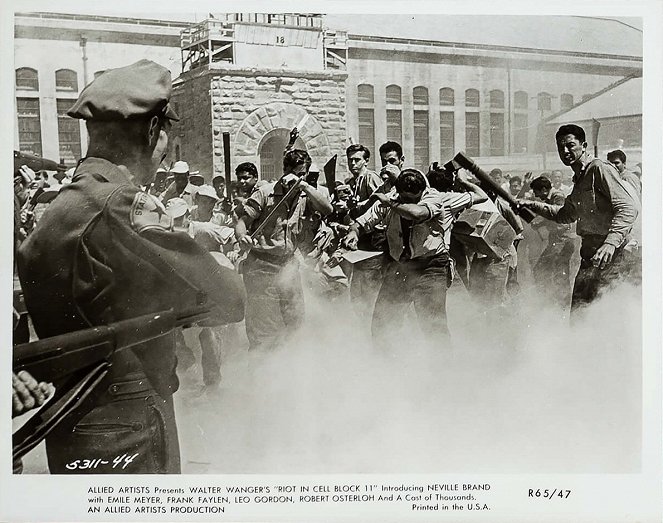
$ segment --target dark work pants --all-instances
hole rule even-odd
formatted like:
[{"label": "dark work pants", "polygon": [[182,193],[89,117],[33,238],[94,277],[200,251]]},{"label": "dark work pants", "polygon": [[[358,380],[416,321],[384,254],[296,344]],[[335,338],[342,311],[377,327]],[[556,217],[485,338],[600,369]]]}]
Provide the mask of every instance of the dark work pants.
[{"label": "dark work pants", "polygon": [[609,287],[621,281],[626,281],[637,284],[628,277],[633,273],[631,265],[633,261],[626,256],[622,248],[616,249],[611,263],[604,269],[593,267],[591,259],[598,248],[603,243],[603,239],[588,238],[584,237],[580,250],[581,260],[580,267],[575,279],[572,297],[571,312],[573,313],[586,306],[596,299]]},{"label": "dark work pants", "polygon": [[168,474],[181,473],[179,446],[172,396],[162,397],[153,390],[144,376],[128,375],[124,379],[115,381],[109,386],[96,406],[73,426],[64,422],[46,439],[46,449],[49,469],[52,474]]},{"label": "dark work pants", "polygon": [[246,293],[245,326],[250,350],[272,349],[283,343],[287,337],[295,332],[302,324],[304,317],[304,301],[301,280],[297,261],[291,257],[287,260],[275,261],[258,258],[250,253],[245,263],[243,276]]},{"label": "dark work pants", "polygon": [[446,296],[450,267],[449,261],[446,255],[432,258],[410,260],[398,262],[391,260],[386,268],[383,281],[375,305],[372,322],[373,339],[378,347],[383,347],[393,342],[396,336],[411,332],[411,328],[406,328],[405,332],[401,331],[405,315],[410,304],[414,305],[421,329],[430,343],[436,346],[449,347],[449,333],[446,312]]}]

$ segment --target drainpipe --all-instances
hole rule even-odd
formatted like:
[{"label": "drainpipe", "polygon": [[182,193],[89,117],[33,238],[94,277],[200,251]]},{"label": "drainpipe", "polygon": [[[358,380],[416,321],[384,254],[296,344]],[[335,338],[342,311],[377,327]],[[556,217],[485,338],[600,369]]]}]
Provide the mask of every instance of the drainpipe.
[{"label": "drainpipe", "polygon": [[81,35],[79,43],[82,53],[83,71],[83,75],[84,85],[87,85],[89,83],[88,72],[88,63],[87,65],[88,60],[86,50],[87,39],[85,36]]}]

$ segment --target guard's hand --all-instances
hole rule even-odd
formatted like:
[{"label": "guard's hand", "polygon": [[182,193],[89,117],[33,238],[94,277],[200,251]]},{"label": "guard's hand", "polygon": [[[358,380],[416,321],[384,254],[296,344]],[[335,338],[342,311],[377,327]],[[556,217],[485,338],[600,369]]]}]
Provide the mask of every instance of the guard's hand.
[{"label": "guard's hand", "polygon": [[[529,182],[532,177],[533,172],[526,172],[524,176],[524,182]],[[524,183],[523,185],[525,185]]]},{"label": "guard's hand", "polygon": [[525,208],[526,209],[530,208],[532,206],[529,204],[533,203],[529,200],[519,198],[515,200],[515,209],[517,210]]},{"label": "guard's hand", "polygon": [[294,145],[294,144],[296,140],[299,135],[299,132],[296,126],[290,131],[289,138],[289,143]]},{"label": "guard's hand", "polygon": [[45,402],[49,395],[53,393],[54,389],[53,385],[44,382],[38,383],[27,371],[21,371],[17,374],[12,373],[12,418],[34,408],[40,406]]},{"label": "guard's hand", "polygon": [[352,230],[342,239],[341,244],[348,249],[353,250],[357,250],[358,240],[358,234]]},{"label": "guard's hand", "polygon": [[613,258],[615,251],[615,246],[608,244],[603,244],[596,252],[592,258],[592,262],[593,266],[602,269],[606,268],[611,262]]},{"label": "guard's hand", "polygon": [[20,174],[23,179],[25,184],[28,185],[36,179],[36,175],[35,171],[30,168],[26,165],[22,165],[19,169]]}]

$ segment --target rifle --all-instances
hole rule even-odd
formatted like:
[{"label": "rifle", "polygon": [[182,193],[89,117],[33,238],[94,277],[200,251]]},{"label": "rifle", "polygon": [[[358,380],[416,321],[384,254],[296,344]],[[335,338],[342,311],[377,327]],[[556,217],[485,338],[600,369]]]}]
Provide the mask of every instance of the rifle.
[{"label": "rifle", "polygon": [[198,307],[177,313],[171,309],[109,324],[90,328],[15,346],[13,357],[13,373],[25,370],[34,376],[37,381],[63,380],[56,390],[53,398],[19,429],[13,435],[13,459],[18,459],[36,446],[58,425],[66,418],[73,424],[86,412],[84,408],[89,405],[97,386],[109,372],[111,365],[110,359],[114,353],[160,337],[177,327],[188,325],[206,319],[211,312],[209,308]]},{"label": "rifle", "polygon": [[452,160],[456,163],[473,174],[494,192],[507,201],[516,212],[519,215],[529,224],[536,216],[534,212],[527,208],[518,206],[514,197],[491,178],[489,174],[482,169],[470,158],[466,156],[463,152],[459,152]]}]

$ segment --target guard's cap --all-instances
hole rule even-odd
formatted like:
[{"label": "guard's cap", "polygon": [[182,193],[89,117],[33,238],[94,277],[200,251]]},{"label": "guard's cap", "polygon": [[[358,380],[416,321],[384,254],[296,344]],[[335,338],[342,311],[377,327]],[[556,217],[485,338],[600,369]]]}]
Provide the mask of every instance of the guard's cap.
[{"label": "guard's cap", "polygon": [[170,171],[171,173],[176,174],[188,174],[190,170],[188,163],[184,161],[177,161],[173,166]]},{"label": "guard's cap", "polygon": [[217,174],[212,177],[212,182],[213,182],[218,179],[221,179],[225,184],[225,178],[223,174]]},{"label": "guard's cap", "polygon": [[178,218],[186,214],[189,209],[187,202],[182,198],[171,198],[166,205],[166,214],[173,218]]},{"label": "guard's cap", "polygon": [[152,61],[144,59],[129,66],[108,70],[83,89],[78,99],[67,113],[70,117],[88,120],[100,120],[105,121],[124,120],[136,117],[158,115],[174,120],[180,119],[169,104],[172,88],[171,71]]},{"label": "guard's cap", "polygon": [[211,198],[218,201],[219,199],[215,190],[212,186],[208,185],[202,185],[196,188],[195,196],[198,197],[203,196]]}]

